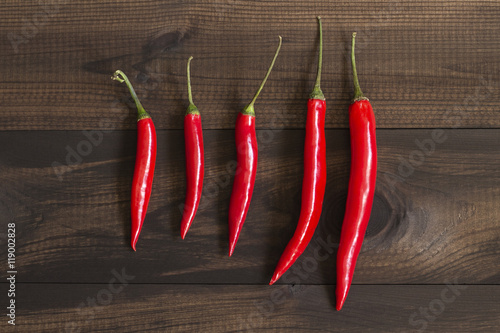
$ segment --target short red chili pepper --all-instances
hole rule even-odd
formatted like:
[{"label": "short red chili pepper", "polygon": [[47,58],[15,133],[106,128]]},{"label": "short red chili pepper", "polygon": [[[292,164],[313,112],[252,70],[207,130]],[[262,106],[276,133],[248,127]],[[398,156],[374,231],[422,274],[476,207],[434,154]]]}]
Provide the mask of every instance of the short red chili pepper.
[{"label": "short red chili pepper", "polygon": [[151,193],[156,158],[157,142],[155,128],[152,120],[149,114],[145,111],[138,98],[127,76],[122,71],[117,70],[112,78],[120,82],[125,82],[128,87],[138,109],[137,128],[137,147],[135,167],[132,185],[131,208],[132,229],[131,244],[134,251],[136,251],[136,246],[144,221]]},{"label": "short red chili pepper", "polygon": [[202,192],[204,173],[204,150],[202,129],[200,113],[197,107],[193,104],[190,76],[190,63],[193,57],[189,57],[187,68],[188,95],[189,105],[185,115],[184,124],[185,147],[186,159],[186,177],[187,183],[186,196],[183,215],[181,225],[181,236],[183,240],[196,214],[199,204]]},{"label": "short red chili pepper", "polygon": [[272,69],[281,47],[282,41],[281,35],[279,37],[279,45],[265,77],[250,103],[237,116],[235,131],[235,138],[237,150],[237,165],[233,188],[230,200],[229,213],[229,256],[232,255],[248,211],[253,192],[257,167],[258,149],[255,128],[255,117],[254,104],[265,84]]},{"label": "short red chili pepper", "polygon": [[377,158],[375,117],[371,104],[361,91],[357,75],[354,52],[355,40],[356,33],[353,33],[351,55],[353,78],[355,88],[353,102],[349,108],[349,121],[351,144],[351,166],[345,214],[342,227],[337,259],[336,309],[340,310],[345,302],[351,283],[356,263],[363,241],[371,213],[376,182]]},{"label": "short red chili pepper", "polygon": [[308,101],[308,108],[306,124],[306,133],[304,151],[304,173],[302,189],[302,198],[301,211],[296,231],[284,251],[279,261],[272,278],[269,284],[272,285],[291,267],[300,255],[304,252],[314,233],[320,218],[321,214],[326,184],[326,148],[324,127],[325,119],[326,105],[325,98],[320,88],[321,71],[322,61],[322,35],[321,18],[318,17],[320,40],[319,54],[317,76],[315,86]]}]

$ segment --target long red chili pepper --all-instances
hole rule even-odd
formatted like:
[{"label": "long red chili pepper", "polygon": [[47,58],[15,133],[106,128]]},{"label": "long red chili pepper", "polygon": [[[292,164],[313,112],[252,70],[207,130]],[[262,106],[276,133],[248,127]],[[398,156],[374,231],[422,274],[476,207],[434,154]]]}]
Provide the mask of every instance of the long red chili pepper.
[{"label": "long red chili pepper", "polygon": [[345,302],[351,283],[357,258],[361,248],[371,213],[376,181],[377,157],[375,116],[371,104],[361,91],[357,75],[354,52],[355,40],[356,33],[353,33],[351,55],[353,78],[355,88],[353,102],[349,108],[349,121],[351,144],[351,168],[345,214],[342,227],[337,259],[336,309],[340,310]]},{"label": "long red chili pepper", "polygon": [[229,213],[229,257],[233,254],[240,232],[245,220],[252,196],[255,180],[257,165],[258,151],[255,127],[255,117],[254,104],[265,84],[272,69],[281,47],[282,41],[281,35],[279,38],[279,45],[265,77],[250,103],[238,114],[235,129],[235,138],[237,150],[237,167],[230,200]]},{"label": "long red chili pepper", "polygon": [[185,115],[184,124],[185,147],[186,157],[186,174],[187,186],[185,203],[181,227],[181,236],[183,240],[196,214],[199,204],[202,192],[204,173],[204,150],[202,129],[200,113],[197,107],[193,104],[190,76],[190,63],[193,57],[190,57],[187,65],[187,76],[189,105]]},{"label": "long red chili pepper", "polygon": [[138,98],[127,76],[122,71],[117,70],[112,78],[120,82],[125,82],[128,87],[138,109],[137,128],[137,147],[135,167],[132,185],[131,208],[132,229],[131,244],[134,251],[136,251],[136,244],[141,231],[150,198],[153,179],[156,158],[157,142],[155,128],[152,120],[149,114],[145,111]]},{"label": "long red chili pepper", "polygon": [[304,175],[303,179],[301,212],[296,230],[292,238],[285,249],[279,261],[269,285],[273,285],[293,264],[306,248],[314,233],[320,218],[324,196],[326,183],[326,149],[324,127],[326,107],[325,98],[320,88],[321,71],[322,61],[322,35],[321,18],[318,17],[320,40],[320,45],[317,76],[315,86],[308,101],[308,108],[306,124],[306,132],[304,152]]}]

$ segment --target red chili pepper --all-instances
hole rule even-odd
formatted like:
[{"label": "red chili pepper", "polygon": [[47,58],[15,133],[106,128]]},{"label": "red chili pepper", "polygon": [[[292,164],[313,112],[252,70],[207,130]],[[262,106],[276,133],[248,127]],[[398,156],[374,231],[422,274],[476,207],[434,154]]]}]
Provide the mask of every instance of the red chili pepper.
[{"label": "red chili pepper", "polygon": [[306,124],[306,132],[304,152],[304,173],[302,191],[302,200],[301,211],[296,231],[284,251],[279,261],[272,278],[269,284],[272,285],[290,268],[300,255],[304,252],[314,233],[320,218],[324,196],[326,183],[326,149],[324,127],[326,107],[325,98],[320,88],[321,71],[322,61],[322,35],[321,18],[318,17],[320,40],[320,45],[317,76],[314,89],[308,101],[308,108]]},{"label": "red chili pepper", "polygon": [[190,78],[190,63],[193,57],[190,57],[188,61],[187,72],[189,106],[186,112],[184,123],[185,149],[186,155],[186,176],[187,184],[186,197],[181,227],[181,236],[183,240],[196,214],[199,204],[202,192],[204,173],[204,150],[202,129],[200,113],[197,107],[193,103]]},{"label": "red chili pepper", "polygon": [[153,179],[156,157],[157,144],[155,128],[152,120],[149,114],[145,111],[138,98],[127,76],[122,71],[117,70],[112,78],[120,82],[125,82],[128,87],[138,109],[137,128],[137,146],[136,159],[132,186],[131,207],[132,229],[131,245],[134,251],[136,251],[136,244],[141,231],[150,198]]},{"label": "red chili pepper", "polygon": [[336,309],[341,309],[347,296],[351,283],[357,258],[359,254],[371,213],[376,181],[377,157],[375,116],[371,104],[361,91],[357,75],[354,52],[355,40],[356,33],[353,33],[351,55],[353,73],[354,89],[355,87],[353,102],[349,108],[349,122],[351,142],[351,167],[345,215],[342,227],[337,259]]},{"label": "red chili pepper", "polygon": [[258,149],[255,128],[255,117],[254,104],[265,84],[272,69],[281,47],[282,41],[281,35],[279,37],[279,45],[265,77],[250,103],[237,116],[235,131],[235,138],[237,150],[237,167],[230,200],[229,213],[229,256],[232,255],[247,214],[253,191],[255,180],[257,165]]}]

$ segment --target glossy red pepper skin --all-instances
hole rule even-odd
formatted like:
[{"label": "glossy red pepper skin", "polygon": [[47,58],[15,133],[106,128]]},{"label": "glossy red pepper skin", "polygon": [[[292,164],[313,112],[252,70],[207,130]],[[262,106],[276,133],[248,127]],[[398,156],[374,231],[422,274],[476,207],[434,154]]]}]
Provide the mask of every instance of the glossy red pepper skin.
[{"label": "glossy red pepper skin", "polygon": [[188,230],[192,223],[197,211],[201,197],[203,184],[204,172],[204,151],[202,127],[200,114],[190,113],[185,116],[184,123],[185,150],[186,154],[186,178],[187,182],[186,195],[183,216],[181,223],[181,237],[184,239]]},{"label": "glossy red pepper skin", "polygon": [[336,309],[341,310],[350,288],[356,263],[362,244],[370,217],[376,185],[377,161],[376,132],[375,116],[371,105],[367,98],[361,92],[357,78],[354,59],[354,32],[353,37],[352,56],[355,90],[355,98],[349,109],[349,121],[351,148],[351,165],[346,208],[341,233],[337,259]]},{"label": "glossy red pepper skin", "polygon": [[349,120],[351,143],[351,167],[345,216],[343,221],[337,259],[337,284],[336,288],[337,310],[340,310],[346,298],[351,284],[358,255],[360,251],[371,213],[375,187],[376,183],[377,155],[375,129],[375,118],[373,110],[368,100],[361,100],[349,105]]},{"label": "glossy red pepper skin", "polygon": [[157,147],[157,141],[155,127],[149,114],[145,111],[138,98],[132,85],[123,71],[117,70],[111,78],[122,83],[125,82],[137,107],[138,112],[137,117],[137,142],[136,159],[132,184],[131,199],[131,245],[134,251],[136,251],[136,245],[143,225],[151,194],[156,159]]},{"label": "glossy red pepper skin", "polygon": [[190,64],[193,57],[189,57],[187,65],[187,81],[189,105],[185,115],[184,124],[185,149],[186,157],[186,175],[187,185],[185,202],[181,224],[181,236],[183,240],[192,223],[196,214],[200,201],[202,192],[204,173],[204,149],[201,117],[198,108],[194,105],[191,88],[190,68]]},{"label": "glossy red pepper skin", "polygon": [[257,167],[258,153],[258,148],[255,129],[255,116],[238,113],[235,130],[235,139],[237,150],[237,165],[230,202],[229,211],[229,240],[230,244],[229,251],[229,257],[233,254],[234,250],[246,217],[252,197],[255,181]]},{"label": "glossy red pepper skin", "polygon": [[312,238],[319,221],[321,214],[326,184],[326,148],[324,127],[325,123],[326,101],[319,99],[308,99],[308,110],[306,124],[306,134],[304,152],[304,173],[302,189],[302,196],[301,211],[297,228],[292,238],[285,249],[278,263],[272,278],[270,285],[276,282],[293,264],[304,251]]},{"label": "glossy red pepper skin", "polygon": [[318,67],[315,86],[308,101],[308,108],[306,124],[306,133],[304,151],[304,172],[302,190],[301,212],[295,233],[282,254],[269,284],[272,285],[289,269],[304,251],[309,243],[314,233],[320,219],[326,184],[326,147],[324,127],[325,125],[326,101],[320,87],[322,60],[322,31],[321,18],[317,17],[320,37]]},{"label": "glossy red pepper skin", "polygon": [[245,221],[252,197],[255,181],[257,167],[258,153],[257,141],[255,129],[255,116],[254,105],[270,74],[280,50],[282,43],[282,39],[279,35],[279,45],[275,53],[274,57],[266,74],[252,100],[242,111],[238,113],[235,129],[235,139],[237,151],[237,165],[230,202],[228,217],[229,217],[229,256],[232,256],[242,228]]},{"label": "glossy red pepper skin", "polygon": [[137,123],[137,149],[133,180],[132,185],[131,211],[132,221],[132,230],[131,245],[135,252],[137,242],[143,225],[150,198],[153,180],[156,159],[157,147],[157,141],[155,127],[151,118],[142,118]]}]

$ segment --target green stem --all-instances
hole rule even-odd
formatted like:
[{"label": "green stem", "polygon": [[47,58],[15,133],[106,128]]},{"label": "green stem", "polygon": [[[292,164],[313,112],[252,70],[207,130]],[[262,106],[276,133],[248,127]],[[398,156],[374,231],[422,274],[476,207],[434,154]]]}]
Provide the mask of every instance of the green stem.
[{"label": "green stem", "polygon": [[121,83],[125,82],[130,91],[130,92],[138,110],[138,116],[137,120],[139,121],[139,120],[147,118],[151,118],[149,114],[145,111],[137,96],[133,87],[128,78],[121,70],[117,70],[112,77],[113,80],[117,80]]},{"label": "green stem", "polygon": [[322,64],[322,57],[323,43],[322,28],[321,17],[318,16],[317,19],[318,19],[319,29],[319,39],[320,37],[319,46],[319,53],[318,64],[317,75],[315,85],[313,90],[309,97],[312,99],[316,99],[325,100],[324,94],[323,93],[320,87],[321,74]]},{"label": "green stem", "polygon": [[274,65],[276,59],[279,53],[282,43],[282,38],[283,37],[279,36],[279,45],[275,53],[274,57],[268,70],[260,86],[254,96],[252,100],[241,112],[242,114],[247,115],[255,116],[254,105],[254,104],[257,99],[267,80],[271,72]]},{"label": "green stem", "polygon": [[193,58],[192,56],[188,59],[187,68],[187,76],[188,94],[189,104],[188,108],[186,112],[186,115],[191,114],[198,114],[199,116],[199,111],[197,107],[194,104],[192,96],[191,84],[190,73],[190,63]]},{"label": "green stem", "polygon": [[352,65],[353,76],[354,90],[354,96],[353,101],[355,102],[361,100],[367,100],[367,99],[363,94],[360,87],[358,79],[355,61],[355,42],[356,32],[353,32],[352,37],[351,59]]}]

